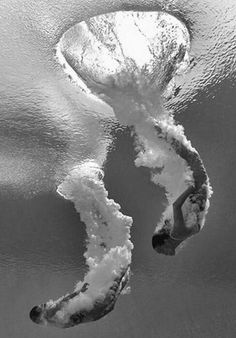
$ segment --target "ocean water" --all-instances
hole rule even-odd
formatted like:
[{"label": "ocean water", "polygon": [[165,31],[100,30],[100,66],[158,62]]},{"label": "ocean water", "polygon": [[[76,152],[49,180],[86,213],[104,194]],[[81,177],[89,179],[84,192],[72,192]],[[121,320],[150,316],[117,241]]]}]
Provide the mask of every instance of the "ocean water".
[{"label": "ocean water", "polygon": [[[186,135],[200,153],[209,174],[214,191],[205,228],[199,235],[191,239],[183,250],[175,257],[158,256],[151,248],[151,236],[165,205],[164,191],[150,182],[150,174],[147,169],[134,167],[135,152],[129,129],[114,125],[114,115],[110,108],[99,102],[94,103],[83,95],[67,78],[54,58],[54,47],[60,35],[66,28],[90,15],[104,11],[100,4],[81,3],[47,2],[40,1],[35,6],[25,2],[21,6],[15,1],[6,1],[0,8],[2,32],[1,38],[0,125],[1,146],[0,159],[1,212],[0,217],[1,320],[0,329],[1,337],[102,337],[143,337],[235,337],[235,293],[235,197],[235,117],[234,56],[235,46],[234,33],[236,9],[234,2],[210,1],[202,3],[193,1],[191,7],[183,6],[181,0],[172,3],[191,25],[197,65],[181,82],[182,89],[178,95],[168,103],[169,108],[176,107],[177,121],[184,125]],[[134,246],[132,262],[131,294],[120,297],[114,310],[100,321],[83,325],[64,331],[53,328],[44,328],[31,323],[28,313],[32,306],[50,298],[57,298],[67,291],[71,291],[76,281],[82,278],[86,270],[83,254],[85,249],[85,229],[71,203],[58,196],[56,188],[71,167],[85,159],[97,159],[102,163],[109,148],[105,168],[105,184],[110,197],[120,204],[124,214],[132,216],[134,221],[131,233]],[[110,9],[112,5],[108,2],[102,5]],[[117,7],[123,5],[117,1]]]}]

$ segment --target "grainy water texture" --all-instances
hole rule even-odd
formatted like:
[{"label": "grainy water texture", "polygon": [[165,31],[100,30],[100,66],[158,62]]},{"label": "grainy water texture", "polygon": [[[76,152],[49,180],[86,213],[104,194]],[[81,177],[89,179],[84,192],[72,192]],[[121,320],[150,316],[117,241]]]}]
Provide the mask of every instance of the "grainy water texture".
[{"label": "grainy water texture", "polygon": [[[235,336],[234,318],[235,310],[235,198],[235,115],[235,30],[236,5],[234,1],[141,1],[118,2],[106,1],[39,1],[35,3],[10,0],[0,4],[1,45],[0,56],[1,66],[0,75],[0,167],[1,206],[0,223],[1,314],[0,337],[111,337],[231,337]],[[164,190],[150,181],[150,169],[146,166],[137,168],[134,163],[137,153],[134,145],[137,140],[132,136],[129,129],[121,124],[132,124],[126,115],[117,117],[117,112],[136,112],[133,106],[128,109],[125,95],[118,98],[115,115],[111,107],[94,96],[89,95],[78,86],[72,74],[62,67],[56,55],[59,40],[68,29],[92,16],[111,11],[128,9],[139,10],[162,10],[173,15],[185,24],[190,34],[190,46],[187,72],[175,78],[158,102],[152,102],[153,92],[143,94],[155,106],[162,106],[164,112],[174,112],[175,119],[184,126],[187,137],[200,153],[208,172],[214,191],[205,227],[199,235],[193,237],[175,258],[157,255],[151,248],[151,235],[167,204]],[[134,246],[132,258],[131,293],[118,299],[115,310],[97,322],[85,324],[65,331],[33,324],[29,318],[29,311],[34,305],[51,298],[55,299],[72,290],[77,281],[82,280],[87,271],[83,254],[86,250],[86,234],[83,215],[79,216],[72,202],[58,195],[57,188],[62,187],[76,168],[83,168],[84,163],[96,163],[95,167],[104,165],[104,182],[109,198],[120,204],[122,213],[133,218],[131,237]],[[169,82],[164,65],[163,75],[158,78],[160,90]],[[80,203],[85,203],[85,208],[91,202],[83,192]],[[164,51],[163,66],[168,54],[168,50]],[[137,88],[132,92],[137,100]],[[127,68],[135,71],[129,63]],[[59,190],[66,198],[65,191]],[[142,94],[139,103],[143,104]]]},{"label": "grainy water texture", "polygon": [[[188,31],[184,24],[169,14],[158,12],[138,12],[130,11],[105,14],[75,25],[64,34],[57,46],[57,58],[70,79],[90,96],[97,95],[112,106],[119,123],[132,127],[135,134],[134,146],[137,152],[136,165],[149,168],[151,181],[165,188],[169,204],[157,227],[157,231],[167,224],[173,224],[172,203],[189,184],[197,184],[204,187],[204,197],[199,189],[192,198],[202,195],[205,200],[203,210],[189,199],[183,207],[183,213],[186,224],[196,232],[203,227],[211,193],[211,187],[204,169],[202,179],[198,174],[203,168],[199,155],[186,138],[182,126],[175,123],[171,112],[163,107],[162,98],[165,92],[170,98],[175,90],[175,76],[183,75],[190,65],[189,57],[190,39]],[[119,204],[108,198],[108,192],[104,186],[102,170],[96,161],[87,160],[73,168],[58,187],[57,191],[63,197],[73,202],[76,210],[86,226],[87,240],[87,248],[84,255],[88,269],[83,281],[78,282],[73,292],[57,299],[34,307],[30,313],[31,319],[38,324],[51,325],[66,328],[90,321],[98,320],[113,309],[118,297],[127,285],[130,276],[131,252],[133,246],[130,240],[130,228],[132,224],[132,218],[121,213]],[[192,153],[198,165],[191,166]],[[185,149],[183,153],[183,159],[177,152]],[[88,92],[91,87],[92,93]]]}]

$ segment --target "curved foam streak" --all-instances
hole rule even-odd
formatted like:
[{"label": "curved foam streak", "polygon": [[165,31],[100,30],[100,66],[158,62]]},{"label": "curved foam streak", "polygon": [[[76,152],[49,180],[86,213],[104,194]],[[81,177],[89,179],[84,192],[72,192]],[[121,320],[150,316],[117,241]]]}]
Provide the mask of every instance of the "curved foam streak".
[{"label": "curved foam streak", "polygon": [[209,180],[199,154],[185,137],[183,127],[175,124],[172,112],[163,109],[162,102],[163,93],[172,96],[176,76],[181,75],[189,69],[190,60],[189,56],[190,46],[190,37],[184,24],[168,14],[158,12],[144,13],[133,12],[125,13],[118,12],[96,17],[77,25],[64,34],[59,45],[59,50],[70,65],[85,82],[90,89],[112,106],[119,121],[123,124],[133,126],[136,135],[138,155],[135,162],[137,166],[145,166],[151,169],[153,182],[165,187],[168,201],[168,206],[163,215],[162,220],[158,225],[156,231],[161,230],[167,220],[170,227],[173,226],[172,202],[190,185],[196,185],[198,189],[193,196],[184,203],[183,211],[186,224],[190,226],[203,227],[208,208],[211,191]]},{"label": "curved foam streak", "polygon": [[62,297],[55,301],[50,301],[31,310],[31,318],[37,323],[47,325],[51,325],[66,328],[86,322],[96,320],[102,317],[112,310],[119,295],[128,283],[130,270],[132,244],[130,240],[130,228],[132,224],[132,218],[124,215],[119,211],[120,206],[112,200],[107,198],[108,194],[105,188],[102,180],[103,176],[103,172],[95,162],[86,162],[72,170],[63,182],[58,188],[58,193],[73,202],[76,210],[80,215],[81,220],[85,223],[88,238],[87,243],[87,250],[84,254],[89,270],[85,276],[83,281],[77,283],[74,292]]},{"label": "curved foam streak", "polygon": [[[168,14],[155,12],[149,13],[140,13],[136,12],[124,13],[119,12],[96,17],[77,25],[64,34],[59,45],[59,50],[70,65],[82,78],[90,89],[112,106],[119,121],[123,124],[133,126],[136,134],[138,155],[136,161],[136,165],[141,165],[151,168],[153,182],[165,187],[168,201],[168,206],[162,217],[162,221],[158,225],[156,231],[161,230],[168,219],[169,229],[173,224],[172,202],[191,184],[199,187],[193,196],[184,203],[183,210],[186,225],[202,228],[209,205],[211,190],[208,177],[199,155],[186,138],[182,127],[175,124],[172,113],[163,109],[162,102],[163,95],[172,95],[176,76],[181,75],[189,69],[190,61],[189,53],[190,49],[190,37],[184,24]],[[130,33],[124,35],[124,30]],[[154,174],[154,170],[160,173]]]},{"label": "curved foam streak", "polygon": [[[136,146],[138,153],[135,163],[138,166],[142,165],[151,168],[153,182],[165,187],[169,203],[163,217],[171,217],[170,204],[182,191],[187,184],[194,182],[194,167],[189,167],[188,159],[183,157],[177,150],[179,144],[188,149],[190,154],[195,152],[184,135],[182,127],[175,125],[172,115],[162,109],[161,96],[176,74],[185,71],[188,66],[189,37],[185,26],[176,19],[163,13],[155,16],[152,24],[166,28],[150,39],[146,34],[143,40],[144,31],[149,29],[137,23],[137,13],[126,13],[124,17],[132,29],[132,37],[135,29],[139,43],[138,51],[145,44],[145,54],[137,57],[137,51],[133,54],[127,43],[129,37],[120,28],[121,13],[117,13],[94,19],[89,22],[78,25],[76,31],[79,35],[81,45],[76,44],[73,38],[74,31],[65,34],[58,46],[57,55],[59,61],[68,62],[70,66],[76,73],[81,75],[89,89],[112,106],[119,121],[127,125],[133,126],[136,136]],[[119,206],[113,201],[108,199],[102,180],[102,173],[95,163],[87,162],[73,170],[59,187],[58,191],[63,197],[72,201],[85,224],[89,240],[85,256],[89,271],[82,282],[78,283],[73,293],[35,308],[31,312],[31,318],[38,323],[55,325],[61,327],[68,327],[100,318],[113,309],[116,299],[128,281],[132,244],[129,239],[129,230],[132,223],[132,219],[119,213]],[[185,213],[189,223],[194,222],[199,213],[189,207]],[[112,20],[109,29],[102,32],[102,39],[95,27],[100,27],[108,18]],[[114,42],[122,45],[114,52]],[[103,53],[96,53],[102,47]],[[203,214],[201,225],[205,219]]]},{"label": "curved foam streak", "polygon": [[190,185],[197,186],[196,191],[187,199],[182,208],[184,218],[187,226],[191,228],[199,226],[201,230],[205,223],[205,219],[210,205],[209,200],[212,194],[212,189],[204,166],[199,154],[187,139],[184,133],[182,126],[176,125],[172,117],[170,117],[159,121],[152,118],[148,119],[143,123],[135,127],[137,135],[137,145],[138,155],[136,161],[136,166],[145,166],[150,168],[152,173],[151,181],[165,188],[168,204],[154,232],[157,233],[164,228],[170,233],[173,226],[173,211],[172,204],[185,189]]}]

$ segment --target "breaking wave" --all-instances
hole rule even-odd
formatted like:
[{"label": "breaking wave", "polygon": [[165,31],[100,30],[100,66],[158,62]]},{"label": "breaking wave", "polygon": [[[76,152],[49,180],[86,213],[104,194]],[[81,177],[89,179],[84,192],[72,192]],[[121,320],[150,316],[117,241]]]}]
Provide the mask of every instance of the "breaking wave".
[{"label": "breaking wave", "polygon": [[[183,213],[187,225],[199,224],[200,228],[203,227],[208,209],[211,190],[208,177],[199,154],[185,137],[183,127],[175,123],[173,113],[163,109],[163,101],[176,93],[175,78],[182,75],[190,68],[190,38],[186,26],[171,15],[159,12],[118,12],[96,17],[78,24],[67,31],[61,39],[57,47],[57,58],[72,81],[89,95],[94,95],[111,105],[119,122],[130,127],[135,136],[135,146],[137,151],[136,166],[144,166],[150,168],[151,180],[156,184],[165,188],[168,205],[154,232],[162,230],[166,225],[166,219],[170,229],[173,224],[172,202],[190,185],[198,186],[197,192],[184,204]],[[77,283],[74,292],[54,301],[50,301],[32,309],[30,316],[37,323],[54,325],[60,327],[69,327],[81,323],[99,319],[112,310],[119,294],[125,290],[129,279],[130,271],[132,244],[130,240],[130,228],[132,224],[132,218],[122,214],[119,205],[109,198],[103,182],[103,171],[95,161],[88,161],[74,168],[68,175],[58,188],[58,193],[73,202],[76,210],[85,224],[88,238],[85,256],[88,269],[83,281]],[[202,196],[203,204],[199,205],[198,200]]]}]

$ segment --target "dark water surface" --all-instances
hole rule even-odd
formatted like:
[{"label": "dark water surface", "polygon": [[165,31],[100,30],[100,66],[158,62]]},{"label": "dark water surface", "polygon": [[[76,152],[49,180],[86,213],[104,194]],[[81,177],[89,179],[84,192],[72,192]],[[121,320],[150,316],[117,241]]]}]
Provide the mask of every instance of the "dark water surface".
[{"label": "dark water surface", "polygon": [[1,199],[1,215],[0,260],[1,276],[0,287],[1,299],[0,314],[1,322],[0,327],[1,337],[23,337],[27,338],[46,337],[144,337],[234,337],[236,333],[235,324],[236,299],[235,292],[236,273],[235,268],[236,257],[235,242],[236,231],[235,224],[236,215],[235,200],[235,172],[236,160],[233,147],[236,142],[235,129],[235,88],[229,83],[223,83],[216,99],[207,101],[201,97],[184,112],[179,118],[186,128],[186,133],[201,154],[207,168],[214,189],[214,193],[205,228],[199,235],[192,238],[178,256],[169,258],[156,255],[150,244],[153,228],[163,209],[164,193],[149,182],[149,173],[145,170],[135,168],[132,161],[134,156],[132,141],[127,131],[117,133],[116,147],[109,155],[107,160],[105,182],[111,197],[121,203],[123,212],[134,217],[132,239],[134,243],[131,284],[132,290],[131,294],[120,297],[114,311],[100,321],[88,324],[64,331],[36,326],[29,320],[28,313],[32,306],[51,297],[55,298],[72,289],[74,283],[82,277],[85,270],[83,257],[85,236],[85,229],[71,203],[66,201],[52,193],[42,194],[30,199],[14,198],[9,199],[4,195]]}]

